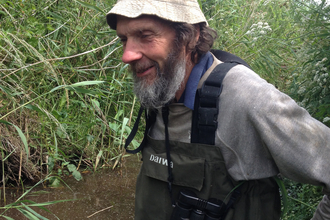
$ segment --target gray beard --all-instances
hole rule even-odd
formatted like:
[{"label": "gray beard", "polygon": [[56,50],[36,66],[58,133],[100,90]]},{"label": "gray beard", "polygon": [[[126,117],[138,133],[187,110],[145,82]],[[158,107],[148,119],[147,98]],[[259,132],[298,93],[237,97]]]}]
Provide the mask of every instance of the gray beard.
[{"label": "gray beard", "polygon": [[178,52],[172,52],[168,57],[167,61],[164,66],[164,70],[161,71],[157,62],[152,61],[156,68],[157,72],[156,79],[149,85],[143,77],[141,78],[137,77],[133,71],[134,87],[134,91],[140,102],[143,107],[150,109],[155,109],[161,107],[170,102],[175,98],[175,94],[180,88],[185,76],[186,62],[184,58],[180,56]]}]

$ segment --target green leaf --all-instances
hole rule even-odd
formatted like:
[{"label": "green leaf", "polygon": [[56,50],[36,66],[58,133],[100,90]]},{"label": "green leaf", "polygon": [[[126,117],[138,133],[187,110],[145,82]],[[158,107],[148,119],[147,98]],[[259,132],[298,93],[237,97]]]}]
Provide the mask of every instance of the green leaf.
[{"label": "green leaf", "polygon": [[118,124],[109,122],[109,126],[113,131],[118,132],[119,125]]},{"label": "green leaf", "polygon": [[86,86],[91,85],[95,85],[100,84],[106,82],[104,81],[84,81],[82,82],[75,83],[69,86],[71,87]]},{"label": "green leaf", "polygon": [[49,171],[52,171],[54,167],[55,163],[55,161],[53,157],[51,155],[49,158],[48,156],[48,161]]},{"label": "green leaf", "polygon": [[50,220],[42,216],[32,209],[24,204],[24,203],[21,204],[31,213],[35,216],[38,218],[36,219],[48,220]]},{"label": "green leaf", "polygon": [[[13,94],[11,94],[10,90],[5,87],[1,85],[0,84],[0,89],[7,94],[11,96],[13,96]],[[1,10],[0,9],[0,11],[1,11]]]},{"label": "green leaf", "polygon": [[280,59],[285,61],[285,59],[284,59],[273,50],[272,49],[268,49],[268,51],[269,51]]},{"label": "green leaf", "polygon": [[70,87],[72,88],[68,87],[67,89],[71,91],[74,91],[79,93],[88,94],[92,94],[94,95],[99,93],[91,90],[80,88]]},{"label": "green leaf", "polygon": [[1,217],[2,217],[8,220],[14,220],[14,219],[7,216],[1,215],[0,216]]},{"label": "green leaf", "polygon": [[124,117],[122,124],[121,133],[121,139],[123,135],[124,134],[125,128],[126,127],[129,120],[128,118]]},{"label": "green leaf", "polygon": [[[4,11],[0,10],[0,14],[7,15]],[[5,217],[5,216],[4,215],[4,217]]]},{"label": "green leaf", "polygon": [[62,88],[65,88],[67,86],[65,85],[61,85],[59,86],[58,86],[52,89],[50,92],[51,93]]},{"label": "green leaf", "polygon": [[70,172],[74,172],[76,170],[76,166],[73,164],[68,164],[67,167]]},{"label": "green leaf", "polygon": [[39,207],[41,208],[42,206],[46,206],[58,203],[70,201],[74,201],[72,200],[55,200],[57,201],[53,201],[47,202],[39,203],[28,205],[31,206],[35,207]]},{"label": "green leaf", "polygon": [[74,178],[78,181],[82,180],[82,177],[80,172],[76,170],[74,170],[72,174]]},{"label": "green leaf", "polygon": [[52,187],[61,187],[62,185],[60,180],[56,178],[55,177],[50,185]]},{"label": "green leaf", "polygon": [[105,12],[104,12],[98,7],[94,5],[84,2],[79,1],[77,0],[78,3],[85,7],[98,11],[105,15]]},{"label": "green leaf", "polygon": [[15,125],[9,122],[2,120],[0,120],[0,123],[2,123],[14,126],[18,133],[24,145],[26,153],[27,158],[28,160],[29,152],[27,140],[21,129]]},{"label": "green leaf", "polygon": [[13,154],[16,150],[14,148],[14,150],[10,152],[11,153],[7,155],[3,160],[4,161],[8,160],[6,159],[9,158],[11,154]]},{"label": "green leaf", "polygon": [[94,170],[96,171],[97,167],[102,155],[103,151],[101,150],[100,150],[96,158],[95,166]]},{"label": "green leaf", "polygon": [[31,220],[39,220],[37,217],[30,212],[26,210],[21,208],[17,208],[17,210],[18,210],[26,217]]},{"label": "green leaf", "polygon": [[283,207],[284,205],[283,210],[281,214],[281,218],[283,219],[283,218],[286,214],[288,211],[288,194],[286,188],[285,188],[283,180],[282,180],[276,176],[274,177],[273,177],[276,182],[278,185],[281,191],[282,197]]},{"label": "green leaf", "polygon": [[59,137],[64,139],[65,138],[67,137],[66,130],[65,132],[64,127],[60,128],[62,127],[57,127],[56,129],[56,133]]},{"label": "green leaf", "polygon": [[29,104],[28,104],[24,106],[25,108],[36,111],[39,113],[44,114],[42,115],[47,115],[36,106]]}]

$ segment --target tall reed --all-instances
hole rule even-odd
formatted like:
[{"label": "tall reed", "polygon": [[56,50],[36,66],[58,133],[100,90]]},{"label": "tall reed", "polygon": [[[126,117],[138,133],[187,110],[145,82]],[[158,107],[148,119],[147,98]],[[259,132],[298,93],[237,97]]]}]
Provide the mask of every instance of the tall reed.
[{"label": "tall reed", "polygon": [[[134,109],[131,82],[127,79],[126,66],[122,64],[118,58],[121,50],[121,46],[114,31],[110,30],[105,21],[105,15],[110,9],[114,1],[101,2],[92,0],[83,2],[77,1],[62,0],[58,1],[1,1],[0,16],[0,87],[2,99],[0,104],[1,136],[4,152],[11,155],[5,164],[6,174],[2,183],[8,182],[19,185],[19,169],[22,176],[33,181],[39,181],[47,172],[62,173],[66,171],[72,172],[67,165],[73,164],[77,169],[81,167],[114,166],[114,158],[123,152],[122,147],[123,139],[129,130],[125,123]],[[16,167],[15,160],[23,162],[21,168]],[[25,157],[20,160],[20,154],[23,149]],[[13,129],[7,125],[14,125]]]}]

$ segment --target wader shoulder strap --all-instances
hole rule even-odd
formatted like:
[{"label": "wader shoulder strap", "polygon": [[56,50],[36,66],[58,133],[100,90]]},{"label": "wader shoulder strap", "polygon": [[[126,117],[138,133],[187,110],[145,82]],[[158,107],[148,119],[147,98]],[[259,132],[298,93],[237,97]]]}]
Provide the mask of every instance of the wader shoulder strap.
[{"label": "wader shoulder strap", "polygon": [[242,59],[237,56],[227,52],[219,50],[211,50],[211,53],[218,59],[224,62],[215,67],[215,68],[210,75],[203,84],[202,88],[198,89],[196,93],[195,100],[192,122],[191,137],[191,143],[199,143],[213,145],[215,144],[215,133],[217,129],[218,125],[217,121],[219,110],[219,97],[222,90],[222,82],[225,76],[229,70],[238,64],[241,64],[249,68],[251,67]]},{"label": "wader shoulder strap", "polygon": [[237,63],[222,63],[215,67],[215,68],[210,75],[205,81],[200,89],[197,90],[195,100],[193,115],[191,137],[191,143],[199,143],[213,145],[215,144],[215,135],[218,125],[218,121],[217,121],[219,110],[219,97],[222,90],[222,82],[225,76],[229,70],[233,67],[237,65]]},{"label": "wader shoulder strap", "polygon": [[219,98],[222,88],[222,81],[225,77],[228,71],[239,63],[249,68],[250,67],[244,60],[233,54],[220,50],[211,50],[211,52],[215,57],[223,62],[214,68],[214,69],[210,75],[205,81],[202,87],[196,91],[195,103],[194,108],[191,129],[191,143],[198,143],[214,145],[215,143],[215,133],[218,127],[219,102]]}]

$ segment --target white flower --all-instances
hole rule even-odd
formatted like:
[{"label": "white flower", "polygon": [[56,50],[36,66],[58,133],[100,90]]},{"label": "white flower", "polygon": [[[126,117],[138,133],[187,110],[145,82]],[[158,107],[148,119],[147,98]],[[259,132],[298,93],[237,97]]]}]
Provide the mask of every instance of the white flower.
[{"label": "white flower", "polygon": [[330,117],[326,117],[323,119],[323,123],[325,123],[329,121],[330,121]]},{"label": "white flower", "polygon": [[321,62],[324,62],[328,60],[326,57],[324,58],[323,58]]},{"label": "white flower", "polygon": [[247,31],[246,33],[247,35],[251,34],[251,31]]},{"label": "white flower", "polygon": [[260,34],[265,34],[266,32],[262,30],[261,29]]},{"label": "white flower", "polygon": [[262,22],[258,22],[257,24],[258,26],[262,26],[264,24]]}]

